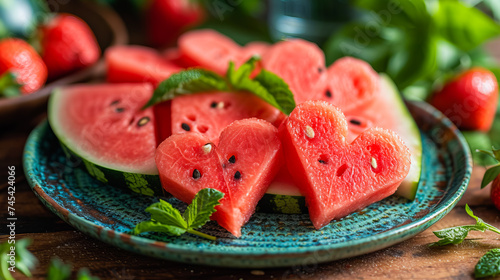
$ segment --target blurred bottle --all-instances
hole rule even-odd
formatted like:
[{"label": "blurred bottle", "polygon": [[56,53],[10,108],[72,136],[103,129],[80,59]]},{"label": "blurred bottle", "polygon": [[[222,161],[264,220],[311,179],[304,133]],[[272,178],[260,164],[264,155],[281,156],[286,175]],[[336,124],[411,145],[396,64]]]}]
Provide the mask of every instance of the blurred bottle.
[{"label": "blurred bottle", "polygon": [[280,40],[286,38],[301,38],[321,44],[325,42],[328,37],[345,23],[352,20],[357,15],[355,11],[351,6],[349,0],[269,0],[269,27],[271,35],[274,40]]}]

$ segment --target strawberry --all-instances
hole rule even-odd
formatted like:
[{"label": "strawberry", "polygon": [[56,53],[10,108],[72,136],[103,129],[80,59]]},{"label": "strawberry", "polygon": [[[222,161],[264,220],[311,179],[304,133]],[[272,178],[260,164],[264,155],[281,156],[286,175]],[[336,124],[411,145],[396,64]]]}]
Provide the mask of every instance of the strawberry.
[{"label": "strawberry", "polygon": [[147,11],[146,20],[148,36],[151,43],[156,46],[163,46],[175,42],[176,38],[185,30],[202,22],[205,16],[201,5],[195,1],[189,0],[153,0]]},{"label": "strawberry", "polygon": [[43,61],[36,51],[27,43],[21,39],[11,38],[0,40],[0,95],[9,96],[21,94],[29,94],[41,88],[44,84],[47,78],[47,68]]},{"label": "strawberry", "polygon": [[483,68],[477,67],[468,70],[460,74],[448,83],[431,97],[430,103],[445,114],[461,129],[487,131],[491,128],[497,107],[498,99],[498,83],[493,73]]},{"label": "strawberry", "polygon": [[493,203],[498,210],[500,210],[500,149],[496,149],[492,146],[492,151],[476,150],[477,152],[481,152],[486,154],[494,158],[498,163],[486,170],[486,171],[481,184],[481,188],[486,187],[492,181],[490,197]]},{"label": "strawberry", "polygon": [[50,79],[56,78],[62,75],[88,66],[93,64],[99,59],[100,53],[100,48],[92,31],[86,23],[81,19],[73,15],[67,14],[59,14],[52,19],[48,24],[40,27],[41,43],[41,48],[42,57],[46,64],[48,69]]}]

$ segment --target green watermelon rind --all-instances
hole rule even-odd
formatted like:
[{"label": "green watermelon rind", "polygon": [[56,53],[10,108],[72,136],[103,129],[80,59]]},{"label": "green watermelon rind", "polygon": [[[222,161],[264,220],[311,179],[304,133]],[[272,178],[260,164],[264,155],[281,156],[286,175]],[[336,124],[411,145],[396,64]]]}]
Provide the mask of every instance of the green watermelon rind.
[{"label": "green watermelon rind", "polygon": [[404,101],[395,84],[386,74],[382,73],[380,75],[381,82],[390,90],[388,92],[393,94],[392,99],[398,101],[394,104],[398,106],[399,111],[406,120],[405,125],[409,127],[413,138],[417,139],[411,147],[409,147],[411,152],[411,165],[409,173],[407,176],[398,188],[396,194],[411,200],[415,199],[421,174],[422,164],[422,144],[420,131],[410,112],[406,106]]},{"label": "green watermelon rind", "polygon": [[91,176],[100,181],[109,185],[128,189],[136,193],[149,196],[165,196],[158,174],[144,174],[124,171],[111,168],[98,163],[88,155],[84,156],[79,153],[75,147],[77,145],[68,140],[59,124],[58,108],[59,96],[65,93],[58,88],[53,91],[49,100],[48,107],[48,118],[50,126],[55,135],[58,139],[62,149],[68,159],[71,159],[71,162],[79,163],[77,166],[86,171]]}]

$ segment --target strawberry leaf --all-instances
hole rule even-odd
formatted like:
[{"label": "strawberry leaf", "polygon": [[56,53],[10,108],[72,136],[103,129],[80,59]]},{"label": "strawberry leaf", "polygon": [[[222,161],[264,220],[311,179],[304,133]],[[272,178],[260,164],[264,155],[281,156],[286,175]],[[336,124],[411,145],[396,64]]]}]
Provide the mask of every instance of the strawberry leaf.
[{"label": "strawberry leaf", "polygon": [[486,171],[481,183],[481,188],[483,188],[485,187],[491,182],[499,175],[500,175],[500,164],[490,168]]},{"label": "strawberry leaf", "polygon": [[17,82],[15,74],[9,71],[7,71],[7,72],[0,76],[0,97],[12,97],[21,95],[20,89],[22,86]]},{"label": "strawberry leaf", "polygon": [[495,159],[500,162],[500,149],[496,149],[493,145],[492,147],[492,152],[493,154]]}]

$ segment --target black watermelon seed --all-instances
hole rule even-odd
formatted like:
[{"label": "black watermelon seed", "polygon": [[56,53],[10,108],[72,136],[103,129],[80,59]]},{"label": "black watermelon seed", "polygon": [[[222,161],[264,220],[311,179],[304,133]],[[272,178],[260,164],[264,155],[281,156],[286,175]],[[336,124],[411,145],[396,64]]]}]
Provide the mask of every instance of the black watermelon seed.
[{"label": "black watermelon seed", "polygon": [[116,100],[112,101],[110,105],[113,106],[113,105],[117,105],[120,101],[121,100]]},{"label": "black watermelon seed", "polygon": [[319,161],[318,159],[319,163],[326,164],[326,162],[325,161],[320,159]]},{"label": "black watermelon seed", "polygon": [[318,67],[318,72],[321,73],[323,72],[323,68],[322,67]]},{"label": "black watermelon seed", "polygon": [[332,96],[332,94],[330,90],[327,90],[325,94],[326,94],[327,97],[331,98]]},{"label": "black watermelon seed", "polygon": [[212,102],[210,106],[212,108],[216,108],[217,106],[217,102]]},{"label": "black watermelon seed", "polygon": [[358,125],[361,125],[361,122],[359,120],[355,119],[351,119],[349,122],[352,124],[360,126]]},{"label": "black watermelon seed", "polygon": [[150,120],[150,118],[146,116],[144,117],[143,117],[137,122],[137,126],[140,127],[141,127],[147,124]]},{"label": "black watermelon seed", "polygon": [[230,163],[234,164],[236,159],[235,160],[235,156],[233,155],[228,159],[229,163]]},{"label": "black watermelon seed", "polygon": [[185,130],[186,131],[190,131],[191,129],[189,125],[185,123],[182,123],[181,126],[181,128]]},{"label": "black watermelon seed", "polygon": [[121,107],[119,107],[115,109],[115,112],[120,113],[125,111],[125,108]]},{"label": "black watermelon seed", "polygon": [[240,171],[236,171],[236,173],[234,175],[234,179],[239,180],[241,178],[241,174]]},{"label": "black watermelon seed", "polygon": [[198,169],[194,169],[193,173],[192,174],[193,179],[199,179],[201,176],[201,174],[199,170]]}]

